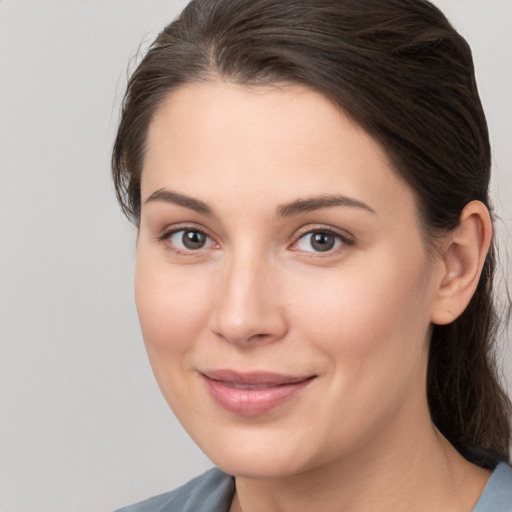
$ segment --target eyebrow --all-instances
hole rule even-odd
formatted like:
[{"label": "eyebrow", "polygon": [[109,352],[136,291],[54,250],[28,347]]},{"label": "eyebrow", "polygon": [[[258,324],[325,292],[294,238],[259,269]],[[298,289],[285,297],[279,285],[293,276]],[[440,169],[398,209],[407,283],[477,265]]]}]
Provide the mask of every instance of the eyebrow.
[{"label": "eyebrow", "polygon": [[286,217],[319,209],[338,206],[352,207],[362,209],[374,214],[377,214],[372,208],[365,203],[361,201],[341,195],[323,195],[303,199],[299,199],[283,205],[278,206],[277,211],[277,217]]},{"label": "eyebrow", "polygon": [[[322,195],[308,198],[298,199],[286,204],[279,205],[276,210],[276,217],[287,217],[324,208],[340,206],[356,208],[362,209],[374,214],[376,213],[372,208],[365,203],[361,201],[341,195]],[[177,192],[162,188],[152,193],[145,201],[146,204],[152,202],[166,202],[187,208],[202,214],[211,216],[215,216],[214,209],[205,202]]]},{"label": "eyebrow", "polygon": [[145,204],[152,202],[157,202],[157,201],[170,203],[190,209],[199,213],[211,216],[215,215],[213,208],[203,201],[166,189],[159,189],[151,194],[145,201]]}]

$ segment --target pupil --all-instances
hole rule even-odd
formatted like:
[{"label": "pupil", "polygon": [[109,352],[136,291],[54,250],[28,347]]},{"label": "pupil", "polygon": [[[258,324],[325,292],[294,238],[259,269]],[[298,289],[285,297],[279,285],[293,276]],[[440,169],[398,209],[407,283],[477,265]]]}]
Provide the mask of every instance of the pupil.
[{"label": "pupil", "polygon": [[318,232],[313,234],[311,244],[316,251],[323,252],[327,251],[333,248],[335,243],[335,239],[333,235],[328,234],[326,233]]},{"label": "pupil", "polygon": [[198,231],[185,231],[183,235],[182,240],[184,246],[189,249],[198,249],[202,248],[205,244],[206,240],[206,236],[202,233]]}]

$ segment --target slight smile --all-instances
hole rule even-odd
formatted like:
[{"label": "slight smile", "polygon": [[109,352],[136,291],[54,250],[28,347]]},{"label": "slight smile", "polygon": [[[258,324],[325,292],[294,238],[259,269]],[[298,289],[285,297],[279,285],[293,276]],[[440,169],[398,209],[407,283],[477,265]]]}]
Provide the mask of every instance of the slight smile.
[{"label": "slight smile", "polygon": [[317,375],[299,376],[290,376],[267,372],[259,372],[243,373],[227,370],[209,370],[200,372],[206,384],[211,397],[220,406],[229,412],[245,416],[257,416],[268,412],[292,398],[315,379]]}]

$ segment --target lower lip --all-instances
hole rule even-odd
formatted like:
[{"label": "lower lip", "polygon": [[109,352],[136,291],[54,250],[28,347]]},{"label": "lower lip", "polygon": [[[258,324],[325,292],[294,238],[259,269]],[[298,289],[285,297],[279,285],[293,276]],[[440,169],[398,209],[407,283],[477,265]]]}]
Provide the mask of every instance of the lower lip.
[{"label": "lower lip", "polygon": [[205,377],[205,379],[210,395],[217,404],[229,412],[244,416],[255,416],[264,414],[274,409],[295,396],[311,382],[314,378],[309,378],[303,381],[266,388],[252,389],[236,389],[221,381],[218,381]]}]

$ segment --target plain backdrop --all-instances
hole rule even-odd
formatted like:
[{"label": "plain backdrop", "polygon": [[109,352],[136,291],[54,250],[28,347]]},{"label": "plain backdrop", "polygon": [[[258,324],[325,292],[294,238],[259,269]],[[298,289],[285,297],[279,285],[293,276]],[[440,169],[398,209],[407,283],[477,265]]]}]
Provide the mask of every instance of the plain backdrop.
[{"label": "plain backdrop", "polygon": [[[109,158],[128,64],[185,5],[183,0],[106,0],[98,1],[0,0],[0,406],[0,511],[5,512],[108,512],[117,507],[171,489],[211,465],[184,433],[160,395],[148,365],[137,321],[132,288],[135,234],[118,210],[109,176]],[[493,148],[495,203],[504,264],[512,252],[512,2],[508,0],[440,0],[436,1],[473,47],[480,90],[488,118]],[[502,350],[510,387],[512,391],[512,353],[509,333],[508,347]]]}]

